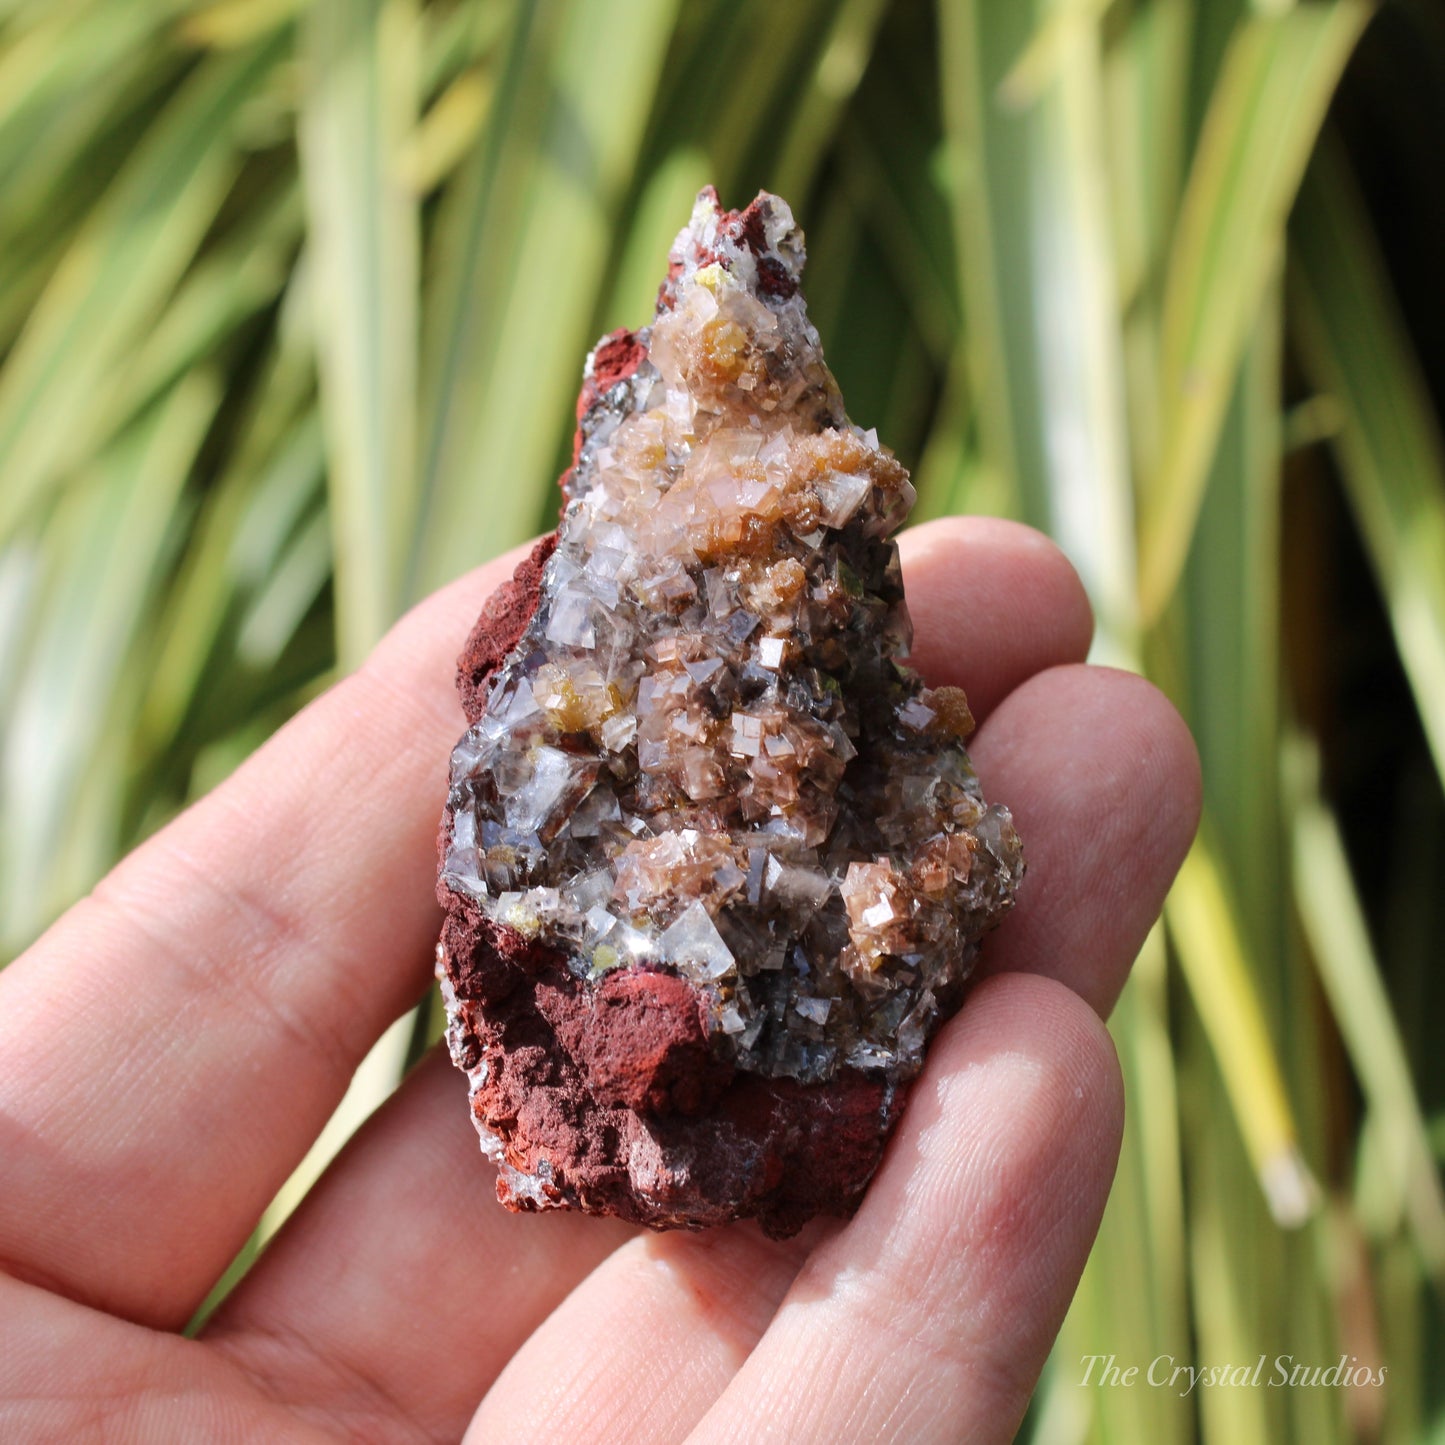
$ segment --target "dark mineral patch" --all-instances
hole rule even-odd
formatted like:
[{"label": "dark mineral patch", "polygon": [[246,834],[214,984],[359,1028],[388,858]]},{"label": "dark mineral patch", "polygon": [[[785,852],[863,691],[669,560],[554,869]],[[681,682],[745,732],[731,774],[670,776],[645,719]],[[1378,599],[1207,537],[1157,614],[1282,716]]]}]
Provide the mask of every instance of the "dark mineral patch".
[{"label": "dark mineral patch", "polygon": [[576,1207],[656,1226],[701,1226],[755,1215],[770,1233],[792,1233],[814,1214],[850,1212],[870,1178],[931,1036],[958,1004],[981,937],[1011,905],[1023,863],[1007,809],[985,805],[963,743],[973,723],[957,689],[929,690],[898,661],[911,640],[893,536],[914,499],[906,472],[872,434],[849,423],[799,290],[804,244],[785,203],[764,193],[743,212],[724,212],[707,190],[675,245],[652,326],[603,338],[587,361],[561,523],[487,605],[459,662],[458,682],[470,727],[455,749],[442,835],[439,895],[448,915],[437,954],[454,1060],[469,1077],[473,1114],[511,1208]]}]

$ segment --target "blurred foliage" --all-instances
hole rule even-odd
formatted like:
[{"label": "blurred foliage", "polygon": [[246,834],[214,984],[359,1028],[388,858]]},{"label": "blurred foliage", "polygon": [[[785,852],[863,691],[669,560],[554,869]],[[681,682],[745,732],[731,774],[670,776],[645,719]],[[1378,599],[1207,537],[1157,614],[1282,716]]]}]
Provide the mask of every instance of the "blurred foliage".
[{"label": "blurred foliage", "polygon": [[[1445,1058],[1439,1045],[1445,839],[1445,314],[1436,277],[1445,221],[1436,171],[1445,111],[1445,18],[1427,0],[1253,0],[215,0],[0,0],[0,951],[12,955],[127,848],[236,764],[420,594],[548,525],[582,354],[602,329],[645,321],[670,240],[704,181],[738,205],[762,185],[787,195],[810,233],[810,304],[854,416],[888,438],[919,479],[922,515],[984,509],[1023,517],[1057,536],[1085,576],[1100,619],[1099,659],[1147,671],[1178,701],[1199,737],[1206,775],[1206,825],[1114,1020],[1131,1102],[1120,1177],[1087,1275],[1025,1429],[1036,1441],[1444,1441]],[[1084,1389],[1082,1356],[1224,1365],[1277,1356],[1389,1366],[1383,1389]],[[371,1073],[353,1112],[392,1081]]]}]

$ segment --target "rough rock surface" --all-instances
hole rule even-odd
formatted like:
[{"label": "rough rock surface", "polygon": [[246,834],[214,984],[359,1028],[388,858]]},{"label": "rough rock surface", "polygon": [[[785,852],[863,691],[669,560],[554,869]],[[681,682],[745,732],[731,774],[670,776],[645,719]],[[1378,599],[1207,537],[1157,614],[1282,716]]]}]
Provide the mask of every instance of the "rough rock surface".
[{"label": "rough rock surface", "polygon": [[724,212],[707,189],[676,243],[651,327],[604,338],[587,360],[561,523],[488,603],[459,662],[459,686],[470,727],[455,749],[442,835],[439,895],[448,915],[437,953],[454,1060],[469,1076],[473,1114],[509,1207],[575,1206],[656,1226],[700,1226],[756,1215],[770,1233],[791,1233],[815,1213],[846,1213],[858,1203],[934,1031],[957,1007],[981,937],[1012,904],[1023,861],[1007,809],[985,806],[963,742],[973,723],[957,689],[929,690],[897,660],[911,640],[893,536],[914,499],[906,472],[873,435],[850,424],[799,293],[803,240],[785,203],[763,193],[743,212]]}]

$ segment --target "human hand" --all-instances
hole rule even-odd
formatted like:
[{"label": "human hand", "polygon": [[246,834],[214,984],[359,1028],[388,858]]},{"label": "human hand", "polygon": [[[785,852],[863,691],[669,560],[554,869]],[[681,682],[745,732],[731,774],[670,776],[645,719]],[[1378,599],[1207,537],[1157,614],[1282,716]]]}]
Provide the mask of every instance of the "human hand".
[{"label": "human hand", "polygon": [[1051,543],[1015,524],[966,518],[921,526],[900,538],[917,640],[913,659],[930,683],[963,685],[981,725],[970,749],[989,796],[1014,808],[1030,869],[1016,911],[984,945],[983,979],[938,1039],[857,1217],[775,1243],[751,1225],[664,1236],[577,1214],[510,1215],[492,1201],[493,1176],[466,1116],[465,1083],[439,1050],[420,1065],[336,1161],[196,1341],[178,1335],[328,1117],[369,1045],[424,989],[437,930],[433,847],[451,746],[462,729],[451,664],[481,604],[521,555],[495,561],[426,601],[395,627],[364,668],[301,713],[223,785],[134,853],[0,977],[0,1434],[5,1440],[520,1440],[534,1435],[612,1441],[1009,1440],[1017,1426],[1086,1259],[1113,1175],[1123,1111],[1118,1066],[1102,1022],[1195,830],[1200,784],[1191,740],[1169,703],[1139,677],[1083,665],[1092,623],[1077,577]]}]

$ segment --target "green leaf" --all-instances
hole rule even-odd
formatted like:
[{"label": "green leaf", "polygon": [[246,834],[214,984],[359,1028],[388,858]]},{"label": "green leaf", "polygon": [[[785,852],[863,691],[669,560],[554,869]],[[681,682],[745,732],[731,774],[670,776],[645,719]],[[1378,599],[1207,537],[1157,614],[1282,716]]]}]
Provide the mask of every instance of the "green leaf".
[{"label": "green leaf", "polygon": [[228,694],[217,708],[206,682],[217,675],[233,679],[225,694],[240,691],[236,657],[215,655],[283,561],[287,548],[308,511],[325,520],[320,504],[324,470],[323,448],[318,416],[308,408],[268,455],[243,455],[209,491],[163,613],[138,731],[148,754],[161,756],[177,750],[177,738],[187,717],[199,712],[203,735],[187,739],[189,752],[208,741],[216,728],[227,731],[235,727],[235,696]]},{"label": "green leaf", "polygon": [[[116,841],[113,832],[119,808],[122,758],[109,756],[106,767],[96,767],[95,754],[105,740],[129,736],[129,710],[114,715],[115,701],[135,680],[131,647],[167,560],[176,503],[221,395],[214,376],[198,373],[191,376],[126,434],[66,498],[47,526],[41,540],[45,580],[31,625],[28,653],[6,707],[4,765],[0,777],[0,949],[21,945],[56,909],[93,881]],[[86,812],[100,833],[83,828],[74,817],[85,788],[90,794]]]},{"label": "green leaf", "polygon": [[1317,759],[1309,745],[1296,738],[1291,749],[1293,870],[1294,893],[1320,979],[1367,1102],[1373,1113],[1378,1145],[1379,1183],[1390,1190],[1397,1213],[1407,1220],[1421,1254],[1439,1285],[1445,1286],[1445,1200],[1406,1052],[1354,883],[1337,820],[1318,794]]},{"label": "green leaf", "polygon": [[1272,268],[1278,265],[1287,216],[1332,93],[1372,9],[1364,0],[1335,0],[1331,3],[1298,6],[1275,18],[1256,17],[1242,22],[1231,41],[1190,170],[1164,288],[1161,354],[1162,429],[1158,469],[1141,493],[1141,607],[1146,621],[1156,619],[1175,587],[1189,547],[1205,483],[1248,329]]},{"label": "green leaf", "polygon": [[847,104],[863,76],[886,5],[886,0],[843,0],[835,9],[825,40],[817,52],[768,183],[786,198],[806,195]]},{"label": "green leaf", "polygon": [[309,10],[302,40],[305,72],[299,130],[309,224],[321,403],[327,441],[335,546],[338,649],[343,667],[356,666],[403,607],[413,522],[419,241],[416,197],[404,178],[403,150],[416,122],[419,25],[410,0],[318,0]]},{"label": "green leaf", "polygon": [[[1265,973],[1261,981],[1271,998],[1287,995],[1291,962],[1278,901],[1283,887],[1286,851],[1281,840],[1278,758],[1281,657],[1279,631],[1282,438],[1281,424],[1284,330],[1282,286],[1273,274],[1256,310],[1221,429],[1197,526],[1198,544],[1191,553],[1170,632],[1179,655],[1176,693],[1199,748],[1206,800],[1252,956]],[[1156,676],[1162,676],[1168,663],[1156,658]]]},{"label": "green leaf", "polygon": [[1054,533],[1078,567],[1094,602],[1103,643],[1112,659],[1127,660],[1134,650],[1134,538],[1113,238],[1108,212],[1100,6],[1084,4],[944,7],[945,102],[949,116],[962,291],[973,348],[970,367],[985,459],[1017,481],[1024,517]]},{"label": "green leaf", "polygon": [[1353,511],[1387,606],[1401,660],[1441,779],[1445,781],[1445,446],[1429,395],[1343,160],[1333,147],[1326,147],[1309,170],[1293,227],[1289,293],[1302,363],[1314,384],[1331,399],[1337,422],[1332,441]]},{"label": "green leaf", "polygon": [[102,446],[177,379],[234,341],[237,332],[275,302],[285,285],[302,232],[301,200],[295,185],[285,186],[278,195],[256,199],[246,223],[238,226],[225,242],[210,250],[188,273],[137,348],[115,387],[106,394],[91,423],[96,446]]},{"label": "green leaf", "polygon": [[108,389],[123,385],[124,364],[152,324],[157,309],[191,261],[236,174],[240,158],[229,142],[239,109],[259,78],[281,58],[281,45],[275,43],[204,63],[166,108],[114,182],[62,260],[0,375],[0,543],[12,537],[22,519],[49,494],[68,466],[84,456],[90,438],[88,422]]},{"label": "green leaf", "polygon": [[1194,1004],[1216,1057],[1255,1173],[1277,1223],[1298,1227],[1315,1208],[1318,1192],[1298,1146],[1298,1132],[1257,988],[1258,968],[1249,960],[1235,904],[1209,844],[1200,839],[1186,859],[1166,905],[1166,919]]},{"label": "green leaf", "polygon": [[[215,692],[205,686],[216,648],[237,612],[263,583],[306,509],[320,498],[325,465],[320,420],[315,409],[313,355],[309,328],[296,323],[310,318],[303,265],[293,274],[277,335],[254,393],[242,414],[241,440],[207,491],[158,624],[154,659],[138,726],[145,751],[152,755],[174,755],[177,736],[189,712]],[[237,721],[228,711],[220,726],[232,732]],[[223,658],[218,664],[221,677],[235,676]]]},{"label": "green leaf", "polygon": [[834,223],[868,227],[890,263],[893,281],[909,302],[912,321],[937,364],[947,366],[956,343],[960,324],[956,269],[947,208],[931,167],[929,121],[912,107],[895,101],[888,115],[874,113],[879,101],[869,93],[859,97],[858,114],[843,121],[838,139],[843,183],[853,195],[852,212]]},{"label": "green leaf", "polygon": [[[941,79],[947,147],[945,160],[953,215],[960,294],[967,323],[958,340],[964,354],[958,375],[967,376],[978,430],[980,462],[1009,493],[1022,493],[1010,353],[1006,339],[1014,303],[1027,297],[1027,283],[1017,268],[1020,258],[1003,236],[1008,202],[1017,196],[1003,187],[1026,180],[1025,160],[1013,129],[995,123],[992,94],[1009,61],[1026,44],[1032,5],[991,6],[975,0],[939,5]],[[1021,510],[1039,513],[1032,490]]]},{"label": "green leaf", "polygon": [[275,667],[332,574],[332,540],[327,515],[319,510],[313,513],[290,541],[241,621],[237,638],[237,657],[244,665],[262,674]]},{"label": "green leaf", "polygon": [[637,0],[621,8],[544,0],[518,10],[517,26],[481,144],[439,220],[439,273],[429,310],[424,365],[421,483],[424,508],[411,590],[422,592],[533,533],[544,511],[586,348],[620,205],[630,182],[676,13],[676,0]]}]

